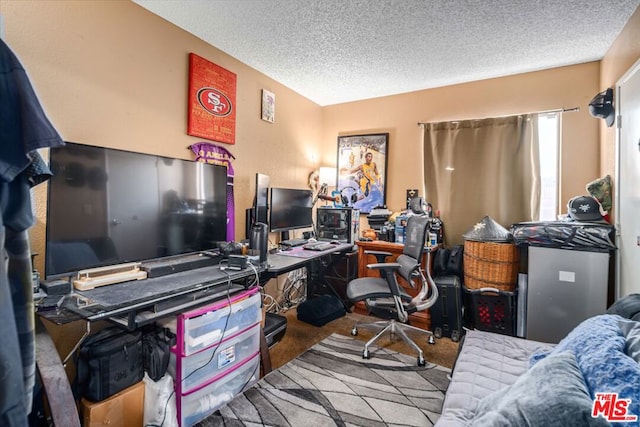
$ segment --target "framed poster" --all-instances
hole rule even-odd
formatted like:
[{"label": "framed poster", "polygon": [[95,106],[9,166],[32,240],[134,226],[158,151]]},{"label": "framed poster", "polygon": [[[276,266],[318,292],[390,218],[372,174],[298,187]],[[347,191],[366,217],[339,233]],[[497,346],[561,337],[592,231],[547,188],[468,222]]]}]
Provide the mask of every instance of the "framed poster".
[{"label": "framed poster", "polygon": [[189,89],[187,134],[227,144],[235,144],[236,104],[236,93],[237,75],[195,54],[189,53]]},{"label": "framed poster", "polygon": [[274,123],[275,119],[275,94],[267,90],[263,89],[262,92],[262,120],[272,123]]},{"label": "framed poster", "polygon": [[338,137],[338,158],[337,162],[338,176],[338,185],[343,205],[358,209],[363,213],[370,213],[372,209],[385,204],[386,200],[386,179],[387,175],[388,133],[345,136]]}]

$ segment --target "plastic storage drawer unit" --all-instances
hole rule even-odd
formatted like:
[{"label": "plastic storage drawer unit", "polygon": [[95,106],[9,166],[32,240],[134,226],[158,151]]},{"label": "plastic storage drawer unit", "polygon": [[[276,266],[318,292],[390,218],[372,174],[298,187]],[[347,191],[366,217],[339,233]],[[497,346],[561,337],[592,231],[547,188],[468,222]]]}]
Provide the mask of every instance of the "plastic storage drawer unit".
[{"label": "plastic storage drawer unit", "polygon": [[185,313],[179,315],[177,325],[177,338],[179,354],[183,356],[188,356],[243,332],[256,324],[260,323],[262,318],[261,303],[261,298],[258,287],[250,290],[223,301]]},{"label": "plastic storage drawer unit", "polygon": [[260,326],[256,324],[248,330],[239,335],[221,342],[203,351],[184,357],[176,356],[174,347],[171,356],[170,373],[177,379],[182,379],[179,388],[184,393],[191,391],[199,386],[223,376],[225,372],[254,355],[260,348]]},{"label": "plastic storage drawer unit", "polygon": [[235,396],[251,386],[259,379],[259,353],[256,353],[253,357],[244,363],[237,366],[225,375],[217,380],[201,388],[187,394],[177,396],[178,402],[178,415],[181,427],[188,427],[192,426],[213,413],[233,399]]}]

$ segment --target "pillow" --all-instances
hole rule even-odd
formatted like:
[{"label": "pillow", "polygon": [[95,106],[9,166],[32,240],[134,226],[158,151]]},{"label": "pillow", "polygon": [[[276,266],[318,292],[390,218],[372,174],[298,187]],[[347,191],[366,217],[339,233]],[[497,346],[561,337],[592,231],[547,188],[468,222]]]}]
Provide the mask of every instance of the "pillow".
[{"label": "pillow", "polygon": [[584,321],[575,328],[553,349],[547,353],[534,354],[530,360],[533,365],[548,356],[568,350],[573,352],[588,388],[591,398],[595,398],[596,393],[617,393],[620,399],[632,399],[628,409],[629,414],[640,416],[640,364],[625,353],[626,341],[619,324],[624,318],[618,315],[606,314],[592,317]]},{"label": "pillow", "polygon": [[640,363],[640,322],[629,320],[623,319],[619,321],[619,325],[622,332],[625,337],[625,353],[633,359],[638,363]]},{"label": "pillow", "polygon": [[514,384],[490,394],[481,400],[471,423],[474,427],[481,426],[536,426],[556,427],[610,426],[603,417],[591,418],[591,412],[593,403],[573,353],[569,351],[564,351],[545,358],[516,380]]},{"label": "pillow", "polygon": [[616,314],[628,319],[639,320],[638,317],[640,317],[640,293],[630,294],[614,302],[607,310],[606,314]]}]

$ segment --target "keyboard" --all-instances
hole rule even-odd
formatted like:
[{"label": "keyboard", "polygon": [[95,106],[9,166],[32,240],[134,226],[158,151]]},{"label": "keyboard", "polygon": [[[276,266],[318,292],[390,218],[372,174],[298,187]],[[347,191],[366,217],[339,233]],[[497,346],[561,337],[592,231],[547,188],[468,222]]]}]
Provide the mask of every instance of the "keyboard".
[{"label": "keyboard", "polygon": [[308,241],[309,240],[305,239],[299,238],[301,239],[294,239],[284,240],[280,242],[281,247],[282,246],[286,246],[291,247],[301,246],[307,243]]},{"label": "keyboard", "polygon": [[332,244],[325,242],[314,242],[312,243],[308,243],[303,245],[304,250],[322,251],[330,249],[336,246]]}]

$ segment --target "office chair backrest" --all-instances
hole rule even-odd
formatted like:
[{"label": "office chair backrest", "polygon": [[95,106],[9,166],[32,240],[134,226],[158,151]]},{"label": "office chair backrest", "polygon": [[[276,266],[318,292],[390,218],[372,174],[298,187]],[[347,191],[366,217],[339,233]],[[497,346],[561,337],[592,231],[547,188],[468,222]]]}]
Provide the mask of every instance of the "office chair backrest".
[{"label": "office chair backrest", "polygon": [[416,216],[409,217],[405,231],[405,240],[403,254],[398,257],[397,261],[401,266],[398,272],[403,278],[413,286],[413,279],[416,275],[417,270],[420,265],[426,239],[426,235],[428,230],[429,220],[428,216]]}]

